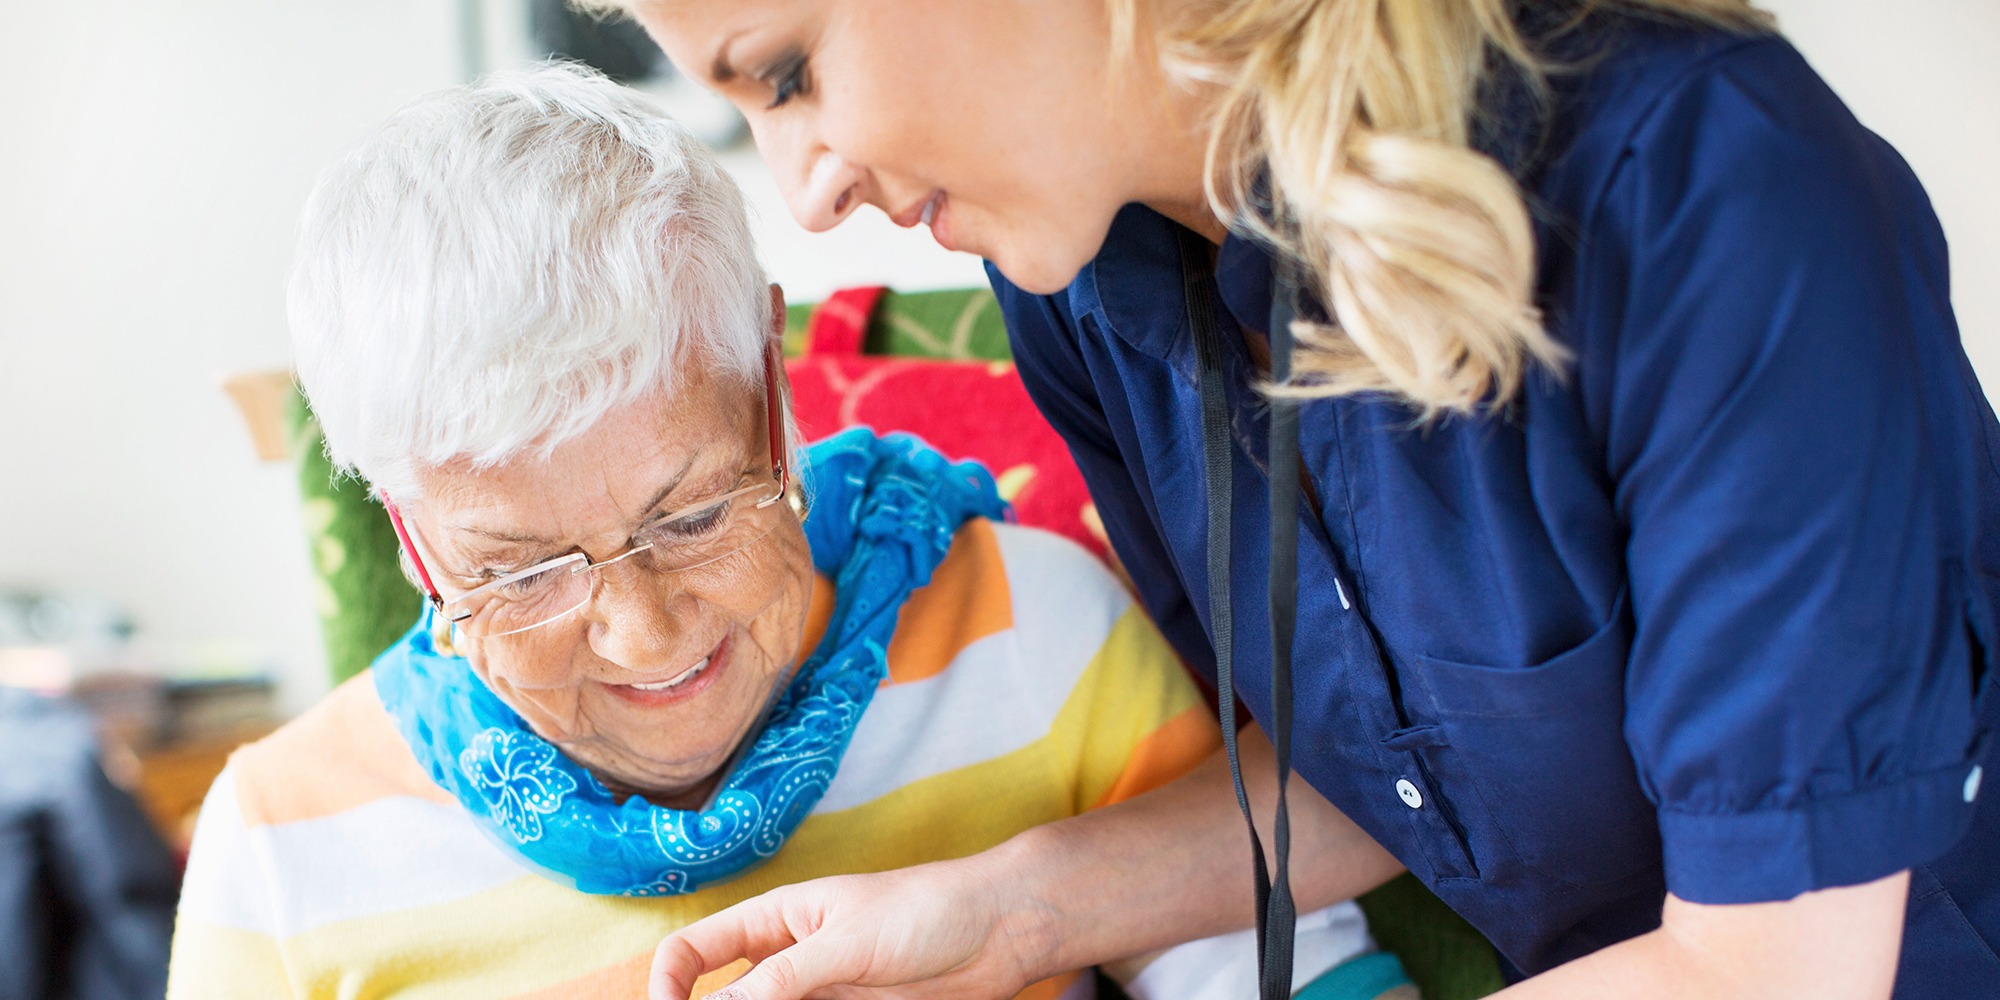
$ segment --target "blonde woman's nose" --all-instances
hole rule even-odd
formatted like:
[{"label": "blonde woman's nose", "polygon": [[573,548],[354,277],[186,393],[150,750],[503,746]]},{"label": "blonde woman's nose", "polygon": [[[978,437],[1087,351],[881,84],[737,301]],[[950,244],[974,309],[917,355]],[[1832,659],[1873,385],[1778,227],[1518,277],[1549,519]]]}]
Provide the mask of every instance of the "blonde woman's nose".
[{"label": "blonde woman's nose", "polygon": [[863,202],[867,174],[832,151],[822,150],[812,157],[801,179],[785,192],[790,209],[801,226],[812,232],[826,231],[839,224]]}]

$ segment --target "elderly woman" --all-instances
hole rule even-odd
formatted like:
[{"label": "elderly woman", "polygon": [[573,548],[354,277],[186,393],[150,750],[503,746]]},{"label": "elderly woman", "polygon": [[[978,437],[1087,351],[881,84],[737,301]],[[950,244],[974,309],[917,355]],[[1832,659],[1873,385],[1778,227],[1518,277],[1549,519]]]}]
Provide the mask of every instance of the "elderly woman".
[{"label": "elderly woman", "polygon": [[[333,456],[381,496],[427,608],[404,639],[305,716],[236,755],[211,792],[195,839],[173,953],[172,997],[642,997],[656,942],[691,921],[780,884],[964,857],[1053,820],[1112,806],[1206,764],[1219,743],[1215,721],[1156,629],[1106,571],[1066,541],[996,521],[1005,509],[983,469],[949,462],[914,439],[856,430],[795,452],[786,443],[780,297],[757,267],[738,192],[683,130],[613,84],[574,68],[548,67],[437,95],[401,111],[325,174],[309,204],[290,301],[299,370]],[[1372,949],[1351,903],[1307,916],[1296,942],[1312,996],[1371,997],[1399,988],[1394,960]],[[1247,936],[1197,941],[1108,969],[1138,997],[1223,997],[1252,989]],[[1074,972],[1022,995],[1088,997],[1097,979]]]}]

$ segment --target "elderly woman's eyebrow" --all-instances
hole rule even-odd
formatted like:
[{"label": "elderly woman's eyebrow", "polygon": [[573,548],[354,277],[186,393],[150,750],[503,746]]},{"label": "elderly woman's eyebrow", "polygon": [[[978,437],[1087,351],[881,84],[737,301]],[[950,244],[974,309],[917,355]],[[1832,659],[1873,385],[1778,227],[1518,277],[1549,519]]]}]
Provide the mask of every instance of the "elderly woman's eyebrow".
[{"label": "elderly woman's eyebrow", "polygon": [[[497,529],[462,523],[450,525],[453,530],[501,542],[513,544],[552,544],[555,540],[549,536],[515,529]],[[639,521],[644,521],[663,504],[670,495],[686,480],[699,455],[691,455],[668,481],[640,509]]]},{"label": "elderly woman's eyebrow", "polygon": [[451,525],[453,530],[497,541],[520,544],[546,543],[551,540],[548,536],[527,532],[487,529],[475,525]]}]

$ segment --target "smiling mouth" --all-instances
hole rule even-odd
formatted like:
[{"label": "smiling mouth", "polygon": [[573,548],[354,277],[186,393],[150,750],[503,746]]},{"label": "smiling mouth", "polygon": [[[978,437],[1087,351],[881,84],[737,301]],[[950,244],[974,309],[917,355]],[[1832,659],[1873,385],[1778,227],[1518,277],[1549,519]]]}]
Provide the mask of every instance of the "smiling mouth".
[{"label": "smiling mouth", "polygon": [[660,680],[640,683],[606,684],[609,690],[625,700],[641,705],[664,705],[690,698],[711,686],[711,682],[718,673],[727,669],[732,643],[726,635],[721,642],[706,656],[675,675]]},{"label": "smiling mouth", "polygon": [[672,678],[655,683],[637,684],[627,685],[635,689],[643,691],[660,691],[672,689],[694,678],[707,668],[713,657],[704,658],[682,673]]}]

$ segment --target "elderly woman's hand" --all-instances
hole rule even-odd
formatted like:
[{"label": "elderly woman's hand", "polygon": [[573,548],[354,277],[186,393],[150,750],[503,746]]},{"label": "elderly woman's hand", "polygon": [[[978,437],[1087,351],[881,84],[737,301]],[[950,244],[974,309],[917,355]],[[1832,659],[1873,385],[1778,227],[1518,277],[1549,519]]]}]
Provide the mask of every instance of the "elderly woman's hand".
[{"label": "elderly woman's hand", "polygon": [[851,985],[840,996],[979,999],[1011,997],[1043,975],[1056,950],[1048,912],[992,875],[1005,867],[993,863],[1006,847],[983,855],[876,874],[833,877],[781,887],[703,919],[660,943],[649,980],[651,1000],[683,1000],[698,977],[746,956],[758,964],[734,985],[714,995],[732,1000],[797,1000],[831,985]]}]

